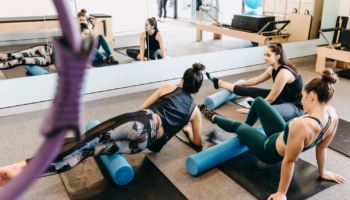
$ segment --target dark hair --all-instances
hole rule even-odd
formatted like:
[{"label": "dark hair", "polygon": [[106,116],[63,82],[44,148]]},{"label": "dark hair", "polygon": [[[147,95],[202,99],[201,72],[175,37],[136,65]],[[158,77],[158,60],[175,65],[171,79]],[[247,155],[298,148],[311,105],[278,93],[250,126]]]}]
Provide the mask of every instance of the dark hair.
[{"label": "dark hair", "polygon": [[334,84],[338,81],[338,77],[337,76],[332,69],[330,69],[326,68],[322,73],[322,78],[316,78],[309,82],[304,88],[308,95],[312,90],[316,93],[318,97],[318,101],[321,103],[328,103],[331,99],[334,93],[334,89],[333,84]]},{"label": "dark hair", "polygon": [[203,76],[202,71],[205,70],[205,66],[199,63],[194,63],[196,64],[193,64],[192,68],[188,68],[185,72],[182,79],[183,79],[183,84],[182,88],[187,91],[191,93],[197,93],[199,90],[202,84],[203,80]]},{"label": "dark hair", "polygon": [[285,52],[281,43],[274,43],[276,44],[271,44],[267,47],[270,48],[276,55],[280,55],[280,57],[278,61],[281,65],[286,66],[287,66],[293,70],[296,73],[300,75],[299,71],[291,64],[286,55]]},{"label": "dark hair", "polygon": [[81,23],[80,25],[81,31],[82,33],[84,29],[86,29],[90,30],[87,24],[85,23]]},{"label": "dark hair", "polygon": [[150,25],[153,26],[154,26],[154,28],[158,33],[159,31],[157,25],[157,20],[153,17],[151,18],[149,18],[147,19]]},{"label": "dark hair", "polygon": [[80,13],[79,11],[77,15],[79,17],[77,18],[82,17],[86,17],[86,12],[88,12],[84,9],[81,9]]}]

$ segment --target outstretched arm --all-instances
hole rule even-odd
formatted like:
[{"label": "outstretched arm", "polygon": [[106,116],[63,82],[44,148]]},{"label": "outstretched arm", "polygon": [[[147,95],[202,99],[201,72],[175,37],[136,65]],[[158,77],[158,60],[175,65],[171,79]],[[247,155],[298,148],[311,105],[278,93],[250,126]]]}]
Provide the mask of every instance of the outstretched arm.
[{"label": "outstretched arm", "polygon": [[196,146],[200,146],[201,144],[201,139],[202,121],[201,114],[198,108],[199,107],[195,107],[194,111],[193,112],[190,120],[192,124],[192,128],[185,130],[187,133],[192,143],[196,145]]},{"label": "outstretched arm", "polygon": [[165,47],[162,35],[158,32],[157,35],[157,39],[159,43],[163,56],[163,60],[164,59],[166,58],[166,54]]},{"label": "outstretched arm", "polygon": [[319,171],[321,178],[334,181],[338,183],[344,183],[346,180],[342,177],[330,171],[326,171],[325,167],[326,163],[327,155],[326,149],[333,138],[337,129],[338,123],[338,118],[332,120],[336,120],[336,124],[331,134],[322,140],[316,147],[316,157]]},{"label": "outstretched arm", "polygon": [[144,59],[145,44],[146,33],[144,32],[143,32],[140,37],[140,60],[143,61]]},{"label": "outstretched arm", "polygon": [[264,73],[257,77],[253,78],[241,83],[240,83],[236,85],[247,86],[251,86],[256,85],[260,83],[264,82],[272,77],[272,69],[274,68],[270,67],[264,72]]},{"label": "outstretched arm", "polygon": [[286,199],[286,194],[290,184],[292,178],[294,167],[294,165],[298,158],[304,147],[304,141],[307,135],[307,126],[305,126],[305,123],[303,119],[295,119],[294,121],[290,123],[290,129],[288,138],[288,142],[286,146],[285,155],[282,164],[281,173],[281,177],[277,193],[274,194],[270,196],[268,200],[275,199],[273,200],[280,199]]}]

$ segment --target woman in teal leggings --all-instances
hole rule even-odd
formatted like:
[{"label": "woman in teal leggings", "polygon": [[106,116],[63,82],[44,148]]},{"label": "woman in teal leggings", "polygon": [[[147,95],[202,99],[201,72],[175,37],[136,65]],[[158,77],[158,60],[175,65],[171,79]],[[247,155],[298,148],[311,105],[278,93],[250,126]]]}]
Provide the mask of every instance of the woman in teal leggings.
[{"label": "woman in teal leggings", "polygon": [[[303,152],[316,146],[316,155],[320,176],[324,179],[336,181],[338,183],[345,183],[345,178],[331,172],[325,170],[326,154],[326,148],[331,141],[336,131],[338,123],[338,117],[333,107],[327,105],[333,95],[334,91],[333,84],[337,82],[337,77],[331,69],[326,69],[323,73],[321,78],[316,78],[306,85],[303,91],[303,95],[302,102],[304,106],[304,111],[310,114],[297,118],[293,119],[286,123],[279,113],[267,101],[260,97],[256,98],[252,105],[245,123],[240,122],[224,118],[216,115],[204,105],[200,109],[204,116],[224,130],[228,132],[235,132],[242,141],[259,160],[268,164],[274,164],[282,161],[281,179],[279,185],[278,192],[270,196],[269,199],[286,199],[286,194],[293,174],[294,164],[297,160],[301,152]],[[259,118],[266,135],[266,136],[251,127],[258,121]]]}]

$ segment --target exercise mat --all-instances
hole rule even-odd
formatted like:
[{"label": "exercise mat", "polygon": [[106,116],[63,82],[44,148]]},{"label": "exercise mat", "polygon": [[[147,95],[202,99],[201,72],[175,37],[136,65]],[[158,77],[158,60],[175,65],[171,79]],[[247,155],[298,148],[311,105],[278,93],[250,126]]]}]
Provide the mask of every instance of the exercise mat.
[{"label": "exercise mat", "polygon": [[328,147],[332,149],[349,157],[350,157],[350,122],[344,121],[346,120],[339,119],[339,121],[336,133]]},{"label": "exercise mat", "polygon": [[132,167],[135,174],[133,180],[126,185],[117,185],[111,177],[108,171],[99,157],[91,157],[85,160],[74,168],[64,173],[60,174],[66,189],[69,195],[72,200],[91,199],[126,199],[130,200],[135,199],[148,199],[161,200],[165,199],[176,200],[185,200],[187,199],[165,175],[142,153],[139,153],[134,155],[124,155],[125,158]]},{"label": "exercise mat", "polygon": [[[248,150],[245,152],[220,164],[216,167],[258,199],[262,199],[266,200],[269,196],[277,191],[279,183],[280,177],[281,163],[273,165],[267,165],[260,161]],[[319,173],[317,168],[311,164],[299,158],[295,165],[293,176],[287,195],[287,199],[292,200],[306,199],[331,186],[337,184],[334,182],[323,180],[319,177]],[[214,124],[207,120],[203,120],[202,143],[201,147],[197,147],[191,144],[187,136],[181,131],[176,135],[179,139],[199,152],[237,136],[235,133],[229,133],[224,131]],[[256,128],[261,130],[261,127]]]}]

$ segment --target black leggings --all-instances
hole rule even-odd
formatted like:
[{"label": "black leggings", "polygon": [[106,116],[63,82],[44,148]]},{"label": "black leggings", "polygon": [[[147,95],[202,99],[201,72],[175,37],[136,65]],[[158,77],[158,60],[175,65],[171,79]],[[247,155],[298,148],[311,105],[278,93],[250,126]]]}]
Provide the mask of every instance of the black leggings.
[{"label": "black leggings", "polygon": [[[285,121],[289,121],[291,119],[304,115],[305,113],[302,108],[301,108],[297,106],[293,103],[284,99],[279,96],[276,99],[271,105],[275,108]],[[240,96],[248,96],[254,98],[261,97],[265,99],[269,94],[272,90],[268,89],[253,87],[248,87],[237,85],[236,84],[233,90],[233,93]]]},{"label": "black leggings", "polygon": [[[159,50],[149,50],[149,55],[151,60],[155,60],[156,56],[158,60],[163,58],[163,55],[161,49],[157,49]],[[127,51],[126,52],[128,56],[135,59],[135,60],[139,60],[137,58],[140,53],[140,49],[127,49]],[[144,53],[144,57],[148,58],[148,49],[145,49]]]},{"label": "black leggings", "polygon": [[167,14],[166,6],[167,4],[167,0],[160,0],[159,7],[159,18],[161,18],[162,14],[162,9],[164,9],[164,18],[166,18]]},{"label": "black leggings", "polygon": [[[71,148],[67,142],[62,148],[62,150],[53,163],[51,163],[48,169],[41,177],[57,174],[70,170],[87,158],[91,156],[95,156],[117,154],[135,154],[140,152],[158,140],[158,131],[159,125],[157,116],[150,110],[136,111],[138,112],[127,113],[108,120],[92,128],[85,133],[85,139],[81,142],[74,144],[73,143]],[[29,158],[26,162],[30,162]]]}]

